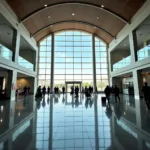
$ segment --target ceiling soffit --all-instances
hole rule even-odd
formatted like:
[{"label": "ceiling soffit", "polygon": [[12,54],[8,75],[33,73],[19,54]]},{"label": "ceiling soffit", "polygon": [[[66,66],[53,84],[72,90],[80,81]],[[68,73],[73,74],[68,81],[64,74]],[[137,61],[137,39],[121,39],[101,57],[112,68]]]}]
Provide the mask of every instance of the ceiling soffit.
[{"label": "ceiling soffit", "polygon": [[[120,0],[122,1],[114,0],[93,0],[91,3],[91,0],[81,0],[77,1],[67,0],[50,0],[52,1],[46,0],[23,0],[25,1],[19,0],[7,0],[8,4],[10,5],[21,21],[32,35],[36,35],[41,29],[43,32],[43,29],[48,28],[49,25],[56,24],[63,22],[71,21],[75,23],[75,21],[79,23],[79,22],[83,24],[96,26],[103,34],[106,34],[105,41],[110,41],[106,39],[111,37],[109,36],[115,37],[128,22],[130,22],[130,21],[133,16],[137,11],[143,4],[145,0],[137,0],[139,1],[131,0]],[[51,15],[51,19],[47,20],[47,16]],[[71,13],[75,13],[75,17],[72,17]],[[99,16],[99,20],[95,19]],[[47,4],[47,6],[46,7],[43,5]],[[102,5],[104,5],[103,9]]]}]

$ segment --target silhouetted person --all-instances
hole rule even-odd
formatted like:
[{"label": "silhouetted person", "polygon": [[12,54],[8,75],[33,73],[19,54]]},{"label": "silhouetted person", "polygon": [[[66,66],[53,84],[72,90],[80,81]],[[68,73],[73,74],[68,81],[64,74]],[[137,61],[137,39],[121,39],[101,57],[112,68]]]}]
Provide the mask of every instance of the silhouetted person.
[{"label": "silhouetted person", "polygon": [[117,97],[119,100],[120,103],[120,96],[119,98],[120,91],[118,87],[117,86],[116,84],[114,89],[115,99],[116,103],[117,101]]},{"label": "silhouetted person", "polygon": [[46,88],[45,85],[42,89],[42,92],[44,98],[46,93]]},{"label": "silhouetted person", "polygon": [[56,95],[57,90],[56,86],[55,88],[54,86],[54,92]]},{"label": "silhouetted person", "polygon": [[25,85],[24,90],[24,95],[28,94],[27,93],[27,87]]},{"label": "silhouetted person", "polygon": [[143,91],[145,101],[147,106],[148,106],[148,109],[150,109],[150,105],[149,107],[150,103],[150,95],[149,91],[150,93],[150,88],[147,83],[148,82],[145,82],[143,88],[142,89],[142,93]]},{"label": "silhouetted person", "polygon": [[65,92],[65,87],[63,85],[62,89],[63,95]]},{"label": "silhouetted person", "polygon": [[36,95],[35,97],[38,98],[38,97],[42,97],[41,86],[39,86],[37,90]]},{"label": "silhouetted person", "polygon": [[49,97],[50,94],[50,87],[48,85],[47,91]]},{"label": "silhouetted person", "polygon": [[75,89],[76,98],[77,96],[78,98],[79,89],[78,85]]},{"label": "silhouetted person", "polygon": [[90,95],[92,93],[92,89],[90,85],[89,87],[89,89]]},{"label": "silhouetted person", "polygon": [[110,96],[111,91],[109,86],[107,86],[104,91],[106,98],[108,101],[109,104]]},{"label": "silhouetted person", "polygon": [[85,86],[85,96],[87,94],[88,90],[87,86]]},{"label": "silhouetted person", "polygon": [[30,87],[28,85],[27,89],[28,95],[30,92]]},{"label": "silhouetted person", "polygon": [[85,91],[83,86],[82,89],[82,93],[86,92]]}]

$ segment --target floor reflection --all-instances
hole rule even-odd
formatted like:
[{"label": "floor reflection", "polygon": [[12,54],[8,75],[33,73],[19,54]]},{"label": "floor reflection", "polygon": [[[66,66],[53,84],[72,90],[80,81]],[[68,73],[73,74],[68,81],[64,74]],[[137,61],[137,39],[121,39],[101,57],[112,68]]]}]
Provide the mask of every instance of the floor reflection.
[{"label": "floor reflection", "polygon": [[[150,149],[149,126],[149,112],[145,108],[144,101],[137,101],[141,103],[140,107],[141,111],[138,112],[145,116],[141,118],[141,129],[138,124],[138,120],[142,116],[137,116],[135,107],[139,106],[134,104],[138,102],[132,98],[132,102],[128,96],[121,96],[121,102],[116,104],[112,96],[110,103],[102,103],[101,98],[104,94],[98,94],[94,95],[90,98],[86,98],[82,93],[77,99],[74,95],[66,94],[65,95],[59,94],[48,96],[47,95],[43,98],[37,99],[36,98],[34,102],[34,96],[28,96],[20,98],[13,102],[6,101],[4,102],[0,102],[0,150],[14,150],[18,149],[29,150],[75,150],[120,150],[120,149],[124,150],[133,149],[146,150]],[[34,106],[36,107],[35,112],[34,111]]]}]

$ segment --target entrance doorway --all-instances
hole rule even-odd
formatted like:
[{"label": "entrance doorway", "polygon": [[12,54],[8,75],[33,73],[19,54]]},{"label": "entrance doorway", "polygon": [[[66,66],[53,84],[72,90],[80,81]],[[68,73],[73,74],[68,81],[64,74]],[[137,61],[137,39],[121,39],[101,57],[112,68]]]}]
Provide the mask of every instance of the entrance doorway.
[{"label": "entrance doorway", "polygon": [[81,93],[82,83],[82,81],[66,81],[65,84],[66,88],[66,92],[70,92],[71,85],[72,86],[74,87],[77,86],[79,87],[80,94]]}]

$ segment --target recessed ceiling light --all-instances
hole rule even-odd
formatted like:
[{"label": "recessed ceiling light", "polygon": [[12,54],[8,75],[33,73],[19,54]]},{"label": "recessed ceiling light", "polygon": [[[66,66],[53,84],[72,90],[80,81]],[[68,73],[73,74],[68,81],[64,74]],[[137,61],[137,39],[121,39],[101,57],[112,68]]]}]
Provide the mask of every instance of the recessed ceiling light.
[{"label": "recessed ceiling light", "polygon": [[102,8],[104,8],[104,5],[101,5]]},{"label": "recessed ceiling light", "polygon": [[94,28],[97,28],[95,25]]},{"label": "recessed ceiling light", "polygon": [[49,5],[46,4],[43,6],[47,7]]},{"label": "recessed ceiling light", "polygon": [[51,28],[53,25],[50,25]]},{"label": "recessed ceiling light", "polygon": [[76,14],[72,13],[72,17],[73,16]]},{"label": "recessed ceiling light", "polygon": [[97,20],[101,19],[99,18],[101,17],[97,17]]},{"label": "recessed ceiling light", "polygon": [[52,18],[50,17],[52,16],[47,16],[48,19]]}]

